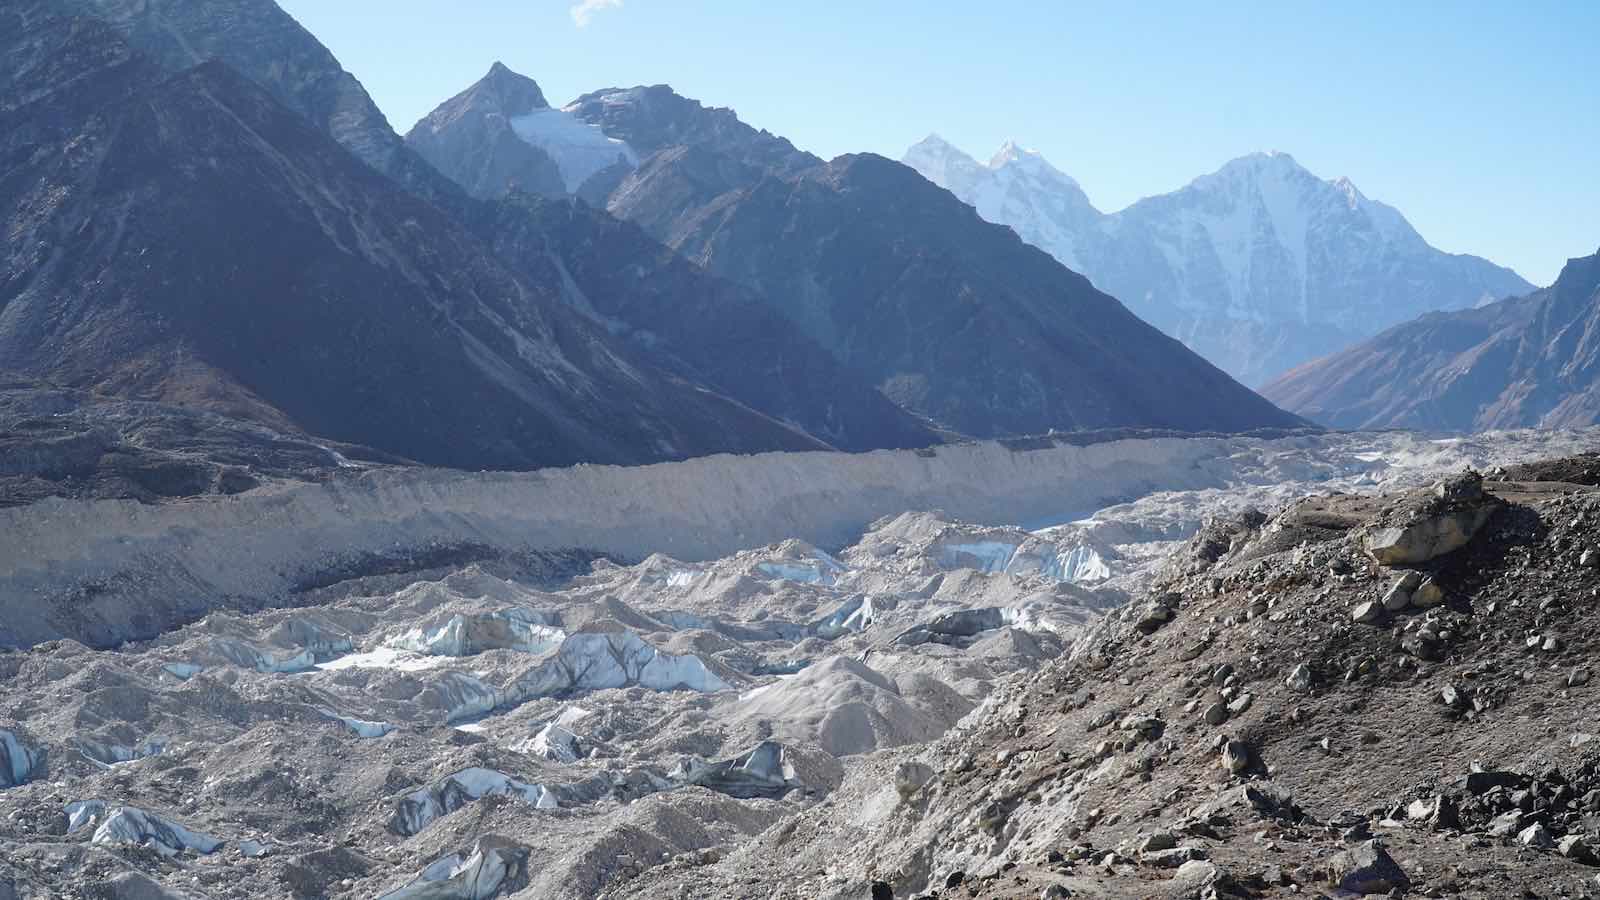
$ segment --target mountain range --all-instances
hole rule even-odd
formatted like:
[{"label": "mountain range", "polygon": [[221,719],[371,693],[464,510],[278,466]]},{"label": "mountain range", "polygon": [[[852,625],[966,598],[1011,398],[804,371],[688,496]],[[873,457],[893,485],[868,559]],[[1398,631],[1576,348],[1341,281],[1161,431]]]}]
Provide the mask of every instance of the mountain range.
[{"label": "mountain range", "polygon": [[903,161],[977,209],[984,219],[1011,226],[1026,242],[1045,250],[1143,317],[1247,384],[1258,385],[1294,366],[1341,349],[1388,326],[1431,311],[1461,309],[1529,291],[1534,287],[1513,272],[1477,257],[1445,253],[1429,245],[1397,210],[1365,196],[1347,179],[1323,180],[1283,153],[1259,153],[1239,158],[1171,193],[1144,199],[1115,214],[1097,211],[1080,185],[1037,154],[1009,142],[987,163],[981,163],[935,135],[910,148]]},{"label": "mountain range", "polygon": [[[459,189],[399,140],[327,51],[271,2],[240,3],[232,11],[194,0],[90,8],[74,0],[8,6],[0,78],[0,143],[9,162],[0,191],[0,214],[13,238],[0,280],[0,369],[102,394],[193,405],[430,463],[475,468],[528,468],[584,462],[636,463],[729,451],[926,446],[941,438],[728,284],[694,269],[639,233],[617,240],[610,221],[564,226],[574,270],[544,247],[507,262],[495,254],[502,241],[472,229],[505,218]],[[681,352],[657,330],[625,327],[594,313],[632,300],[634,308],[682,308],[764,335],[737,354]],[[603,244],[610,255],[603,273],[582,250]]]},{"label": "mountain range", "polygon": [[[902,408],[952,431],[979,437],[1116,426],[1241,429],[1298,424],[1067,269],[899,163],[866,153],[824,161],[743,122],[730,110],[707,107],[661,86],[596,91],[558,109],[548,106],[536,84],[497,64],[482,79],[423,119],[408,135],[409,144],[465,189],[488,201],[549,189],[551,165],[571,194],[627,221],[701,268],[736,284]],[[542,152],[542,157],[507,143],[514,138]]]},{"label": "mountain range", "polygon": [[1389,329],[1368,341],[1285,374],[1262,389],[1266,396],[1314,420],[1340,428],[1412,428],[1463,431],[1527,427],[1562,428],[1600,423],[1600,258],[1599,254],[1568,261],[1557,280],[1548,288],[1470,310],[1431,314]]}]

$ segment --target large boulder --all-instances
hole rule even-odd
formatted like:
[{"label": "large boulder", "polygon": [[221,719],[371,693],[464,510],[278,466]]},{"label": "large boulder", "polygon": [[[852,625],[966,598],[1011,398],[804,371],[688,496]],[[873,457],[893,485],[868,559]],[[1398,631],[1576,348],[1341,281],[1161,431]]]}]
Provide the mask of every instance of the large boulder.
[{"label": "large boulder", "polygon": [[1370,840],[1354,848],[1335,855],[1330,861],[1332,880],[1341,890],[1360,895],[1386,894],[1397,888],[1408,889],[1411,882],[1406,874],[1377,840]]},{"label": "large boulder", "polygon": [[1481,476],[1470,472],[1438,483],[1430,494],[1417,496],[1368,531],[1365,541],[1366,550],[1380,565],[1391,566],[1420,564],[1454,551],[1466,545],[1502,504],[1498,499],[1481,491]]}]

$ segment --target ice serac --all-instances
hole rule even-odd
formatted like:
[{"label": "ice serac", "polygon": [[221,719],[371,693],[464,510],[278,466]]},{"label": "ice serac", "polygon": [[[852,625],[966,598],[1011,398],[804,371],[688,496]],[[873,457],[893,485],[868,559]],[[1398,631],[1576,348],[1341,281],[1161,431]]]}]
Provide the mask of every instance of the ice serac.
[{"label": "ice serac", "polygon": [[221,839],[202,833],[192,831],[170,818],[139,808],[96,800],[71,802],[66,807],[69,834],[92,826],[91,842],[98,844],[132,844],[149,847],[163,856],[172,856],[188,850],[204,855],[216,852],[225,843]]},{"label": "ice serac", "polygon": [[12,730],[0,730],[0,789],[20,786],[29,780],[43,759],[43,751],[27,744]]},{"label": "ice serac", "polygon": [[1392,328],[1349,349],[1291,371],[1262,388],[1268,396],[1312,419],[1340,428],[1414,428],[1465,431],[1527,427],[1552,428],[1578,427],[1600,422],[1600,302],[1600,256],[1569,259],[1555,283],[1548,288],[1474,309],[1426,315]]},{"label": "ice serac", "polygon": [[658,87],[590,94],[568,108],[647,155],[609,194],[605,206],[708,270],[754,289],[775,311],[903,408],[967,435],[994,436],[1116,426],[1241,430],[1296,422],[1131,313],[1120,304],[1006,228],[986,222],[965,205],[903,165],[866,153],[824,162],[799,156],[787,142],[742,124],[727,111],[711,111]]},{"label": "ice serac", "polygon": [[447,616],[442,621],[430,622],[392,638],[388,644],[394,647],[428,655],[465,657],[496,649],[504,649],[533,654],[542,653],[559,645],[566,637],[556,617],[528,609],[513,608],[477,614],[458,614]]},{"label": "ice serac", "polygon": [[399,889],[380,895],[379,900],[483,900],[513,894],[527,885],[529,848],[496,835],[486,835],[479,838],[467,849],[437,859],[422,870],[416,878]]},{"label": "ice serac", "polygon": [[677,783],[698,785],[741,799],[763,798],[777,799],[798,786],[793,767],[786,762],[786,747],[773,741],[763,741],[752,749],[731,759],[707,764],[688,767],[672,776]]},{"label": "ice serac", "polygon": [[522,700],[556,695],[567,691],[608,689],[637,685],[659,691],[684,690],[712,692],[730,689],[730,685],[695,656],[663,653],[631,632],[578,633],[567,638],[554,656],[518,678],[509,691]]},{"label": "ice serac", "polygon": [[405,836],[418,834],[434,821],[486,796],[502,796],[518,800],[539,809],[555,809],[560,805],[554,793],[543,785],[526,783],[500,772],[480,767],[471,767],[451,774],[428,786],[401,798],[388,826],[396,833]]},{"label": "ice serac", "polygon": [[1532,288],[1513,272],[1476,257],[1444,253],[1428,245],[1397,210],[1364,196],[1348,178],[1325,180],[1312,175],[1285,152],[1258,153],[1240,158],[1174,192],[1144,199],[1119,212],[1103,214],[1093,208],[1079,185],[1034,154],[1009,143],[985,165],[935,136],[910,148],[903,161],[974,207],[984,219],[1013,227],[1025,241],[1046,251],[1128,305],[1136,313],[1252,387],[1315,357],[1331,353],[1397,322],[1433,310],[1463,309]]}]

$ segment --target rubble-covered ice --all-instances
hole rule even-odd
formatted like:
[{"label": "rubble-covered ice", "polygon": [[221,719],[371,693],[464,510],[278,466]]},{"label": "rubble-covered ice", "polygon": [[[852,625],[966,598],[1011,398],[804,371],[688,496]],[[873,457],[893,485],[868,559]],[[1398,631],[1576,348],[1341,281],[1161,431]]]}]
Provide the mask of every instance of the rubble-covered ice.
[{"label": "rubble-covered ice", "polygon": [[506,649],[535,654],[542,653],[559,645],[566,636],[554,617],[531,610],[515,607],[477,614],[454,614],[437,623],[430,623],[407,631],[390,640],[390,646],[423,654],[458,657],[472,656],[492,649]]},{"label": "rubble-covered ice", "polygon": [[390,828],[401,835],[416,835],[435,820],[485,796],[504,796],[519,800],[539,809],[553,809],[559,806],[555,794],[543,785],[525,783],[503,773],[480,767],[472,767],[454,773],[429,786],[404,797],[399,803],[390,821]]},{"label": "rubble-covered ice", "polygon": [[637,685],[659,691],[684,690],[711,692],[730,689],[730,685],[714,673],[697,656],[663,653],[630,632],[576,634],[566,639],[554,656],[518,679],[512,689],[517,699],[524,700],[583,690],[593,690]]},{"label": "rubble-covered ice", "polygon": [[192,831],[172,819],[138,808],[96,800],[72,802],[66,806],[69,834],[90,827],[94,828],[91,841],[97,844],[133,844],[150,847],[166,857],[190,850],[202,854],[211,854],[221,848],[224,841],[206,834]]},{"label": "rubble-covered ice", "polygon": [[27,745],[11,730],[0,730],[0,788],[16,787],[27,781],[42,758],[42,752]]},{"label": "rubble-covered ice", "polygon": [[527,880],[528,849],[514,842],[491,835],[480,838],[467,850],[450,854],[436,860],[423,869],[416,878],[401,888],[380,895],[379,900],[485,900],[507,894],[520,888]]},{"label": "rubble-covered ice", "polygon": [[[1020,451],[991,443],[918,454],[781,454],[629,469],[590,467],[523,475],[352,470],[337,486],[281,486],[228,499],[144,507],[53,501],[32,513],[0,509],[0,641],[40,644],[0,658],[10,704],[0,737],[0,818],[19,850],[75,866],[122,864],[98,848],[74,863],[85,841],[147,843],[160,853],[213,852],[208,861],[150,871],[172,895],[466,897],[497,890],[567,900],[603,895],[663,864],[686,865],[736,850],[786,817],[825,801],[845,780],[961,727],[1001,689],[1064,654],[1143,589],[1151,572],[1208,518],[1317,491],[1362,491],[1431,480],[1443,470],[1513,461],[1591,436],[1509,435],[1446,443],[1392,434],[1137,441]],[[87,602],[55,603],[52,618],[20,615],[86,579],[104,587]],[[445,547],[477,562],[434,564],[402,572],[416,548]],[[515,865],[473,843],[500,836],[528,855]],[[66,798],[101,798],[70,809],[71,835],[53,825]],[[555,569],[529,561],[578,544]],[[62,635],[111,636],[98,650]],[[160,633],[122,642],[150,622]],[[374,571],[351,564],[384,553]],[[46,598],[7,608],[10,596]]]}]

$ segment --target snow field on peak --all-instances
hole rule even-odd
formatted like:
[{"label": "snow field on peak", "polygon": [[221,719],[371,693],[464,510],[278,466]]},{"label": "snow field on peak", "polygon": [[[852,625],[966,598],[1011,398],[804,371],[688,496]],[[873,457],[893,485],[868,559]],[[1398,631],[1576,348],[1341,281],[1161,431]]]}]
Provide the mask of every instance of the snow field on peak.
[{"label": "snow field on peak", "polygon": [[511,118],[509,122],[514,132],[525,141],[544,150],[556,163],[568,191],[574,194],[591,176],[620,163],[631,167],[638,165],[638,155],[626,142],[606,136],[599,126],[590,125],[564,109],[545,108],[533,111],[525,115]]}]

